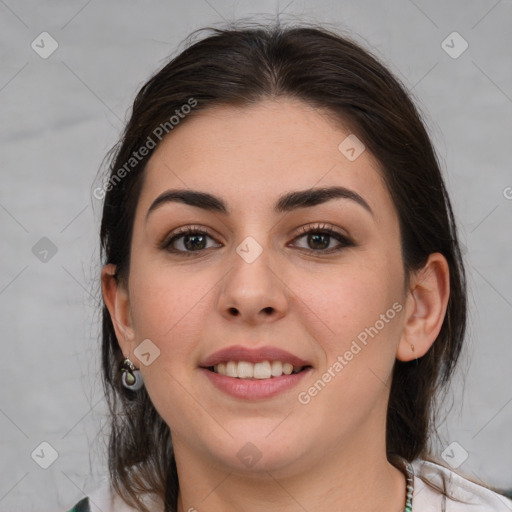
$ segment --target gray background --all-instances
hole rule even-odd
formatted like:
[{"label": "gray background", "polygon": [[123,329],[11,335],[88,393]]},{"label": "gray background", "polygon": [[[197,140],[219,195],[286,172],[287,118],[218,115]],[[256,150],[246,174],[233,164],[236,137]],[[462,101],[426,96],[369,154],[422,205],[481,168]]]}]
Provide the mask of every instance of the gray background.
[{"label": "gray background", "polygon": [[[471,310],[467,352],[453,390],[453,406],[441,431],[443,437],[437,455],[455,440],[469,455],[458,471],[500,487],[512,488],[512,388],[511,384],[512,272],[512,176],[509,159],[512,121],[512,69],[510,62],[512,35],[512,1],[502,0],[435,2],[403,0],[388,1],[273,1],[191,0],[186,2],[108,1],[33,2],[0,0],[1,67],[0,72],[1,137],[0,259],[1,368],[0,373],[0,511],[62,511],[95,487],[105,472],[105,408],[99,383],[98,332],[98,228],[100,204],[90,193],[104,155],[117,140],[136,91],[165,60],[182,48],[179,44],[194,28],[253,15],[258,19],[273,19],[279,9],[283,19],[328,22],[335,28],[352,33],[381,57],[412,91],[423,110],[444,168],[465,248],[469,276]],[[60,45],[50,57],[44,60],[30,46],[46,30]],[[451,58],[441,44],[455,30],[470,44],[458,58]],[[51,450],[39,443],[48,442],[59,456],[47,470],[39,466],[51,462]],[[51,240],[58,252],[45,254],[49,241],[39,242],[44,236]],[[461,41],[448,39],[453,52],[461,49]],[[451,457],[462,459],[465,453],[456,446]]]}]

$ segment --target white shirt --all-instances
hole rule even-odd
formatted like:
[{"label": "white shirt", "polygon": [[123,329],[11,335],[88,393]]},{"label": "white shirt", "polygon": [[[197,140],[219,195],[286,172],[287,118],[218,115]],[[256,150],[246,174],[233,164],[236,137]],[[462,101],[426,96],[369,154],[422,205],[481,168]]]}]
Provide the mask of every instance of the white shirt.
[{"label": "white shirt", "polygon": [[[468,480],[451,470],[437,464],[421,460],[416,460],[412,464],[415,472],[412,511],[417,512],[512,512],[512,501],[505,497]],[[461,500],[461,502],[445,497],[439,492],[428,486],[421,477],[426,479],[443,488],[443,476],[446,482],[447,494]]]},{"label": "white shirt", "polygon": [[[414,470],[414,488],[412,512],[512,512],[512,501],[501,495],[468,480],[451,470],[437,464],[417,459],[412,463]],[[114,496],[107,483],[89,495],[91,512],[137,512],[132,508],[127,506],[118,496]],[[443,494],[429,487],[424,481],[422,477],[443,488],[443,476],[446,482],[446,493],[462,501],[460,502],[443,496]],[[154,505],[151,510],[156,512],[162,510]]]}]

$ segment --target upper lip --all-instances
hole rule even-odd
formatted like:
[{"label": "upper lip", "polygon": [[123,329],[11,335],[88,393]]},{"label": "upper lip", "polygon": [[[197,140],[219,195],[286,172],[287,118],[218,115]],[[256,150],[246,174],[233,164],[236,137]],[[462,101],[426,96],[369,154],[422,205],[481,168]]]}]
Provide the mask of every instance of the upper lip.
[{"label": "upper lip", "polygon": [[220,363],[224,363],[230,361],[245,361],[255,363],[266,361],[279,361],[283,363],[290,363],[296,367],[310,366],[310,363],[287,351],[273,346],[267,346],[256,348],[250,348],[239,345],[234,345],[220,350],[207,357],[199,366],[206,368],[212,367]]}]

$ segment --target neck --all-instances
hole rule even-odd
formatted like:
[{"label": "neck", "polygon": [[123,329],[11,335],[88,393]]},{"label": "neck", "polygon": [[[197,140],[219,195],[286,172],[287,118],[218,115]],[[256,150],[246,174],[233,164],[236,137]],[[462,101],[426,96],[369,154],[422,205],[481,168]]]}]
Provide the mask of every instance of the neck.
[{"label": "neck", "polygon": [[[176,455],[180,484],[178,503],[178,512],[193,512],[199,510],[234,512],[241,510],[253,512],[312,510],[335,511],[368,512],[376,510],[394,512],[403,511],[405,503],[405,478],[402,472],[387,461],[384,450],[378,451],[372,443],[366,442],[366,447],[359,451],[345,446],[327,455],[320,456],[315,460],[297,460],[286,469],[254,471],[250,474],[238,472],[232,468],[219,468],[205,462],[203,457],[194,458],[177,450]],[[180,455],[187,456],[184,460]]]}]

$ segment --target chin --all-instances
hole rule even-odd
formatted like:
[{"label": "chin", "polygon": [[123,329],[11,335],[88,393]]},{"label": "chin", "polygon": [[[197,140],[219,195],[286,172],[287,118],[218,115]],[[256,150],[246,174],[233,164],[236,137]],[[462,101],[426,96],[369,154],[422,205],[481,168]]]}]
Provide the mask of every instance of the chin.
[{"label": "chin", "polygon": [[[304,440],[298,431],[292,432],[283,429],[278,436],[274,430],[278,423],[266,420],[256,423],[262,428],[255,431],[254,425],[245,429],[241,428],[230,430],[233,438],[229,437],[224,444],[216,443],[215,447],[210,445],[211,455],[222,464],[226,466],[226,470],[241,473],[256,475],[260,474],[268,479],[268,472],[275,473],[280,472],[288,474],[288,469],[296,471],[301,467],[300,463],[305,457],[303,452]],[[211,443],[211,438],[207,441]]]}]

